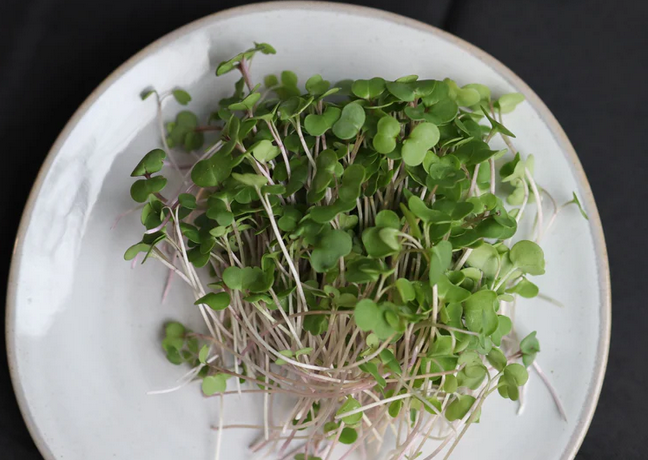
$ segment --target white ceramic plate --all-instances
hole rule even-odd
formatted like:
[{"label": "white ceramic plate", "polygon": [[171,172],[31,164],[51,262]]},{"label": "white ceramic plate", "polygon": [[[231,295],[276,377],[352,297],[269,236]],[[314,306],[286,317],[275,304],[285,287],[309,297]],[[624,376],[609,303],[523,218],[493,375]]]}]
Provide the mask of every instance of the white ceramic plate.
[{"label": "white ceramic plate", "polygon": [[[485,406],[481,423],[471,428],[455,453],[457,459],[471,459],[477,446],[483,458],[557,459],[574,457],[589,425],[601,387],[609,344],[610,310],[608,267],[601,225],[588,183],[571,144],[548,109],[518,77],[490,56],[451,35],[421,23],[377,10],[335,4],[293,2],[252,5],[216,14],[193,23],[157,41],[121,66],[82,105],[55,143],[36,182],[20,228],[9,286],[7,326],[9,361],[20,406],[37,445],[47,459],[85,460],[122,459],[209,459],[214,457],[215,433],[209,428],[217,419],[216,401],[203,399],[195,386],[169,395],[147,396],[146,391],[170,386],[183,370],[168,364],[159,349],[160,323],[169,318],[181,318],[199,327],[201,323],[189,314],[189,296],[177,285],[165,306],[157,300],[164,281],[164,268],[152,264],[133,270],[122,259],[123,250],[142,234],[136,217],[124,219],[116,230],[110,230],[116,216],[131,206],[129,172],[145,151],[158,146],[154,101],[140,102],[139,91],[151,85],[163,91],[179,86],[189,89],[194,98],[190,109],[205,114],[204,100],[213,102],[230,90],[233,77],[214,78],[215,64],[260,40],[275,45],[278,55],[256,59],[252,75],[258,80],[267,73],[291,68],[303,77],[319,72],[330,80],[376,76],[395,78],[405,73],[435,78],[450,77],[462,84],[476,81],[490,86],[495,93],[522,92],[528,100],[506,121],[521,151],[537,155],[537,178],[561,203],[570,199],[573,190],[580,195],[591,220],[585,222],[574,208],[563,214],[545,243],[547,274],[537,279],[542,291],[566,304],[563,309],[540,301],[525,301],[518,311],[518,325],[522,334],[536,329],[543,347],[539,359],[565,405],[569,421],[561,422],[547,390],[533,374],[524,414],[516,417],[517,404],[494,396]],[[228,430],[224,440],[224,460],[251,459],[246,447],[259,433]],[[231,422],[259,419],[258,399],[228,399],[225,408]],[[170,114],[179,109],[171,101],[166,110]],[[314,25],[326,34],[312,33]]]}]

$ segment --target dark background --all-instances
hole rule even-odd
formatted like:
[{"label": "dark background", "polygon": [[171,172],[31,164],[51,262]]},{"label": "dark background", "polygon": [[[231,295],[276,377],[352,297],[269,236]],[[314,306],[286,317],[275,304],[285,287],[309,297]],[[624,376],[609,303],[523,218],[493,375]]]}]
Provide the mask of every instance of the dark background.
[{"label": "dark background", "polygon": [[[648,271],[645,264],[647,223],[645,212],[648,201],[646,133],[648,129],[648,2],[577,0],[438,0],[368,1],[351,2],[385,9],[440,27],[471,42],[502,61],[534,89],[554,113],[575,146],[594,191],[605,230],[612,273],[613,295],[612,345],[606,380],[596,414],[578,459],[633,459],[648,458],[646,421],[648,372],[644,357],[648,347],[648,310],[643,292]],[[165,34],[197,18],[247,2],[214,0],[83,0],[0,0],[0,106],[1,190],[0,287],[3,291],[15,235],[24,203],[39,168],[55,138],[78,106],[109,73],[140,49]],[[0,356],[0,458],[28,460],[41,458],[24,426],[13,395],[2,341]]]}]

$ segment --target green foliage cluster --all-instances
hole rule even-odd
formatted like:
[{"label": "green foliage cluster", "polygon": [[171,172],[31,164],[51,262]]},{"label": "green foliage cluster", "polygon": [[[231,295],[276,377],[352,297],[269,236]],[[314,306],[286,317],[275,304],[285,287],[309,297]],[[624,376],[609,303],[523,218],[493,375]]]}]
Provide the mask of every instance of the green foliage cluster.
[{"label": "green foliage cluster", "polygon": [[[183,110],[164,127],[167,146],[201,154],[182,184],[176,197],[161,172],[172,152],[156,149],[148,152],[133,171],[132,199],[144,204],[140,220],[147,230],[142,240],[127,250],[127,260],[142,253],[160,260],[191,285],[211,335],[192,334],[177,323],[167,325],[163,346],[169,361],[201,367],[202,391],[208,396],[224,392],[232,375],[270,392],[290,392],[300,399],[293,419],[294,430],[311,429],[313,442],[354,443],[369,430],[363,415],[377,428],[397,417],[418,428],[424,417],[468,424],[478,421],[483,399],[496,389],[502,397],[517,400],[539,346],[534,332],[519,344],[509,337],[513,325],[505,307],[517,296],[532,298],[539,292],[531,277],[545,273],[543,249],[530,239],[511,243],[530,192],[534,160],[494,149],[488,144],[495,134],[513,137],[500,118],[524,100],[519,93],[493,98],[488,88],[478,84],[460,86],[451,80],[421,79],[413,74],[391,81],[378,78],[331,83],[318,74],[306,79],[303,88],[293,71],[265,77],[263,85],[252,86],[249,65],[255,55],[276,53],[270,45],[258,44],[218,66],[217,75],[241,71],[232,96],[221,100],[204,127],[190,110]],[[183,106],[192,100],[188,93],[177,88],[172,94]],[[205,269],[212,279],[207,287],[201,285],[198,269]],[[496,186],[509,193],[507,204],[494,193]],[[170,183],[173,168],[166,168]],[[296,458],[317,458],[299,453]]]}]

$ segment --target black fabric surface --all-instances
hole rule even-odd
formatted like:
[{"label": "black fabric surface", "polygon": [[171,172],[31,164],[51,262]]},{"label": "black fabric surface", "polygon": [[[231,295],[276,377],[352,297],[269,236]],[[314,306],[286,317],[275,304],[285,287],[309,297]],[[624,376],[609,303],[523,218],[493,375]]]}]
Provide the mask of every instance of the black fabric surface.
[{"label": "black fabric surface", "polygon": [[[475,44],[502,61],[531,86],[552,110],[575,146],[594,191],[607,239],[613,282],[613,336],[607,376],[594,420],[577,459],[648,459],[648,432],[643,421],[648,408],[643,386],[648,380],[648,372],[642,354],[648,349],[648,314],[642,282],[648,275],[644,259],[647,252],[644,240],[648,227],[646,219],[648,154],[643,144],[648,124],[648,7],[647,1],[543,0],[442,0],[352,2],[385,9],[441,27]],[[3,225],[0,230],[0,282],[3,296],[13,242],[24,203],[40,165],[56,137],[76,108],[111,71],[140,49],[171,30],[208,14],[246,2],[203,0],[121,0],[99,1],[53,0],[0,0],[0,143],[3,159],[0,175]],[[0,353],[0,459],[42,459],[31,440],[15,402],[3,349]]]}]

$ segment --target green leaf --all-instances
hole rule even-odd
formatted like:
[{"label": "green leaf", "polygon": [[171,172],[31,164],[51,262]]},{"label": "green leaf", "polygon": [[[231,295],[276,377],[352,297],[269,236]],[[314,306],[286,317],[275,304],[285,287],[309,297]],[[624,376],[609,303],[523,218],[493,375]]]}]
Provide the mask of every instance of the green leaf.
[{"label": "green leaf", "polygon": [[454,120],[457,115],[458,105],[453,99],[447,97],[440,100],[431,106],[424,118],[424,119],[437,125],[437,126],[444,125]]},{"label": "green leaf", "polygon": [[353,411],[362,407],[358,401],[352,397],[349,396],[341,407],[337,410],[336,416],[341,416],[342,421],[347,425],[354,425],[362,420],[362,412],[348,416],[344,416],[345,413]]},{"label": "green leaf", "polygon": [[330,82],[325,80],[319,75],[314,75],[308,79],[305,85],[307,91],[314,96],[318,96],[326,93],[330,87]]},{"label": "green leaf", "polygon": [[244,59],[248,61],[253,57],[256,52],[260,52],[263,54],[276,54],[276,50],[270,45],[266,43],[255,43],[255,47],[249,49],[241,53],[226,61],[222,62],[217,66],[216,75],[219,76],[234,70],[239,63]]},{"label": "green leaf", "polygon": [[387,272],[384,262],[366,257],[358,257],[347,264],[345,276],[347,282],[362,284],[377,281],[380,275],[381,274]]},{"label": "green leaf", "polygon": [[252,92],[239,102],[234,103],[229,105],[228,109],[232,111],[240,111],[251,110],[261,97],[261,93],[257,92]]},{"label": "green leaf", "polygon": [[509,334],[512,329],[512,324],[511,319],[507,317],[502,315],[498,315],[498,326],[496,331],[491,335],[491,339],[493,343],[497,346],[501,346],[501,338]]},{"label": "green leaf", "polygon": [[324,333],[328,328],[329,323],[328,318],[324,315],[312,315],[304,317],[303,328],[311,334],[316,336]]},{"label": "green leaf", "polygon": [[143,100],[145,100],[153,94],[157,94],[156,90],[152,89],[148,89],[141,92],[140,97]]},{"label": "green leaf", "polygon": [[202,389],[203,393],[207,396],[211,396],[217,393],[222,393],[226,391],[227,385],[227,374],[217,374],[212,376],[208,376],[203,379],[202,385]]},{"label": "green leaf", "polygon": [[[422,98],[422,103],[427,107],[433,106],[438,103],[446,100],[452,102],[454,105],[454,101],[448,97],[449,93],[449,88],[446,82],[440,81],[434,81],[434,85],[431,92]],[[455,104],[453,112],[453,118],[457,111],[457,107]]]},{"label": "green leaf", "polygon": [[413,102],[416,98],[413,87],[405,82],[387,82],[386,85],[387,90],[395,97],[401,101],[406,102]]},{"label": "green leaf", "polygon": [[147,253],[150,249],[152,245],[140,242],[128,248],[124,255],[124,259],[128,261],[134,259],[139,253],[143,252]]},{"label": "green leaf", "polygon": [[184,337],[186,332],[186,328],[181,323],[177,322],[170,322],[165,325],[165,334],[167,338],[173,338]]},{"label": "green leaf", "polygon": [[452,337],[448,336],[437,336],[434,341],[431,348],[430,352],[428,354],[429,357],[442,356],[448,356],[452,355],[453,351],[453,342]]},{"label": "green leaf", "polygon": [[502,371],[505,367],[507,363],[507,359],[503,352],[497,348],[494,348],[488,353],[487,358],[488,362],[498,371]]},{"label": "green leaf", "polygon": [[419,218],[425,222],[434,223],[447,223],[451,222],[451,217],[448,215],[438,210],[428,208],[427,206],[418,196],[412,195],[408,201],[409,209]]},{"label": "green leaf", "polygon": [[461,419],[465,416],[474,404],[476,400],[473,396],[467,395],[458,395],[448,406],[445,413],[447,420],[452,422],[453,421]]},{"label": "green leaf", "polygon": [[276,76],[271,74],[264,76],[264,86],[267,88],[271,88],[278,85],[278,80]]},{"label": "green leaf", "polygon": [[476,89],[465,86],[458,91],[456,101],[459,106],[463,106],[467,107],[472,106],[479,103],[481,99],[480,93]]},{"label": "green leaf", "polygon": [[362,241],[368,255],[373,258],[382,258],[400,251],[400,247],[398,239],[398,231],[394,229],[388,228],[372,227],[364,230],[362,234]]},{"label": "green leaf", "polygon": [[145,176],[143,175],[147,174],[152,174],[158,172],[162,169],[163,165],[163,161],[166,157],[165,151],[160,149],[153,149],[147,153],[135,168],[131,174],[131,177]]},{"label": "green leaf", "polygon": [[130,193],[133,200],[139,203],[143,203],[147,201],[150,195],[161,191],[166,185],[167,179],[161,176],[157,176],[149,179],[142,179],[135,182],[131,187]]},{"label": "green leaf", "polygon": [[276,146],[269,140],[260,140],[251,146],[247,151],[251,151],[253,156],[261,163],[265,163],[272,160],[280,154],[280,149]]},{"label": "green leaf", "polygon": [[513,183],[525,179],[526,169],[533,170],[533,166],[534,160],[532,155],[529,155],[526,160],[522,160],[519,153],[515,155],[513,160],[503,165],[500,170],[500,174],[503,182],[509,182]]},{"label": "green leaf", "polygon": [[200,350],[198,358],[200,363],[204,364],[208,363],[207,362],[209,351],[209,345],[203,345],[203,346]]},{"label": "green leaf", "polygon": [[[473,140],[459,146],[455,151],[454,154],[460,161],[468,166],[472,166],[483,162],[489,159],[499,152],[491,149],[488,144],[480,140]],[[488,171],[488,168],[483,170]]]},{"label": "green leaf", "polygon": [[188,130],[185,135],[183,140],[182,145],[185,151],[190,152],[201,149],[204,143],[204,134],[201,132],[197,132],[194,130]]},{"label": "green leaf", "polygon": [[401,125],[394,117],[388,115],[381,117],[377,124],[377,132],[373,140],[373,146],[379,153],[386,154],[391,153],[396,147],[396,140],[401,130]]},{"label": "green leaf", "polygon": [[464,86],[463,88],[459,88],[457,84],[452,80],[447,77],[444,81],[449,87],[449,96],[456,101],[458,105],[468,107],[472,106],[479,103],[481,99],[481,93],[475,89],[468,86]]},{"label": "green leaf", "polygon": [[467,327],[470,331],[477,332],[483,332],[486,336],[490,335],[496,331],[498,327],[498,318],[496,314],[496,309],[498,300],[497,295],[494,291],[486,290],[482,290],[474,293],[464,302],[464,313]]},{"label": "green leaf", "polygon": [[181,89],[177,89],[172,91],[173,96],[176,100],[176,101],[182,105],[187,105],[192,99],[190,95],[185,91]]},{"label": "green leaf", "polygon": [[486,104],[482,103],[482,112],[489,121],[492,127],[491,132],[495,133],[498,132],[510,137],[515,138],[515,135],[503,125],[494,119],[489,113],[489,109]]},{"label": "green leaf", "polygon": [[227,267],[223,272],[223,281],[228,288],[237,290],[239,291],[243,289],[243,269],[238,267]]},{"label": "green leaf", "polygon": [[281,81],[284,86],[296,86],[298,82],[298,78],[296,74],[294,72],[290,71],[283,71],[281,74]]},{"label": "green leaf", "polygon": [[306,455],[302,453],[295,455],[294,460],[323,460],[319,457],[309,456],[306,459]]},{"label": "green leaf", "polygon": [[[452,393],[456,392],[458,386],[457,379],[454,375],[446,375],[444,384],[443,389],[446,393]],[[439,403],[439,408],[438,406],[439,411],[441,411],[440,406],[441,408],[440,401]]]},{"label": "green leaf", "polygon": [[[469,362],[457,375],[458,386],[468,388],[474,390],[478,389],[482,384],[488,372],[486,367],[478,360],[475,362]],[[465,352],[461,357],[466,356]]]},{"label": "green leaf", "polygon": [[243,174],[236,173],[232,173],[232,177],[239,182],[252,187],[258,188],[262,187],[268,183],[268,179],[264,176],[249,173]]},{"label": "green leaf", "polygon": [[229,305],[231,300],[229,293],[225,292],[218,293],[209,293],[194,302],[195,305],[204,304],[208,306],[213,310],[218,311],[226,309]]},{"label": "green leaf", "polygon": [[280,119],[284,121],[289,120],[298,116],[313,102],[313,97],[307,98],[309,99],[304,99],[298,96],[293,96],[281,103],[279,106]]},{"label": "green leaf", "polygon": [[188,209],[196,209],[197,205],[196,201],[196,197],[194,195],[186,193],[181,193],[178,197],[178,201],[180,205]]},{"label": "green leaf", "polygon": [[423,80],[417,81],[418,77],[415,75],[404,77],[402,77],[393,82],[387,82],[386,85],[387,90],[395,97],[401,101],[406,102],[412,102],[419,98],[428,96],[434,92],[438,82],[434,80]]},{"label": "green leaf", "polygon": [[360,369],[372,375],[376,381],[376,384],[381,388],[385,388],[386,384],[385,380],[378,370],[378,368],[376,364],[370,361],[359,366]]},{"label": "green leaf", "polygon": [[407,139],[403,142],[402,155],[403,161],[409,166],[417,166],[423,162],[426,152],[434,146],[439,141],[440,133],[436,125],[429,123],[421,123],[413,129]]},{"label": "green leaf", "polygon": [[541,275],[545,273],[545,265],[544,254],[542,248],[532,241],[523,240],[516,243],[511,249],[509,253],[509,258],[515,267],[519,269],[524,273],[535,275]]},{"label": "green leaf", "polygon": [[[458,286],[459,282],[454,282],[450,280],[448,276],[442,274],[438,280],[438,295],[447,302],[456,303],[463,302],[471,296],[471,292],[468,290]],[[448,274],[453,275],[456,271]]]},{"label": "green leaf", "polygon": [[375,99],[383,93],[385,89],[385,80],[381,78],[377,77],[367,80],[362,80],[362,79],[354,81],[351,87],[352,93],[357,97],[363,99]]},{"label": "green leaf", "polygon": [[533,362],[538,352],[540,352],[540,345],[538,340],[536,337],[536,330],[524,338],[520,343],[520,350],[522,353],[522,357],[524,366],[528,368]]},{"label": "green leaf", "polygon": [[249,267],[241,268],[233,266],[226,268],[223,272],[223,281],[228,288],[235,290],[240,290],[247,289],[253,292],[262,292],[267,291],[268,287],[264,290],[265,285],[267,281],[265,273],[258,267]]},{"label": "green leaf", "polygon": [[504,370],[504,375],[512,378],[517,386],[521,386],[525,384],[528,380],[528,373],[526,369],[521,365],[517,363],[513,363],[506,366]]},{"label": "green leaf", "polygon": [[388,410],[389,415],[394,418],[398,417],[399,414],[402,408],[403,402],[403,400],[397,400],[390,403]]},{"label": "green leaf", "polygon": [[519,104],[525,100],[525,98],[522,94],[518,93],[510,93],[502,96],[498,99],[494,105],[496,109],[497,109],[503,114],[512,112],[516,107]]},{"label": "green leaf", "polygon": [[349,445],[355,443],[358,437],[358,435],[355,429],[348,427],[344,427],[340,435],[339,440],[340,443]]},{"label": "green leaf", "polygon": [[311,263],[314,270],[319,273],[324,273],[336,266],[341,258],[349,254],[352,248],[352,240],[350,235],[341,230],[331,230],[323,235],[314,248],[311,254]]},{"label": "green leaf", "polygon": [[527,298],[532,298],[538,296],[539,290],[537,286],[523,277],[517,284],[510,288],[505,291],[508,293],[514,293],[518,294],[522,297]]},{"label": "green leaf", "polygon": [[214,187],[225,181],[230,175],[233,165],[231,153],[235,145],[235,141],[229,141],[222,146],[221,149],[209,158],[200,161],[196,163],[191,172],[191,178],[194,183],[200,187]]},{"label": "green leaf", "polygon": [[429,273],[429,281],[431,286],[436,285],[443,274],[449,267],[452,261],[452,244],[447,241],[441,241],[432,248],[431,253]]},{"label": "green leaf", "polygon": [[354,202],[360,195],[361,187],[365,178],[365,170],[363,166],[359,164],[351,164],[346,169],[342,178],[342,183],[338,190],[339,199],[347,203]]},{"label": "green leaf", "polygon": [[468,266],[477,268],[483,272],[484,276],[491,279],[495,277],[500,268],[500,255],[493,245],[486,243],[484,243],[472,251],[466,262]]},{"label": "green leaf", "polygon": [[588,216],[581,204],[575,192],[573,192],[573,199],[566,204],[575,204],[578,208],[582,216],[587,220],[589,220]]},{"label": "green leaf", "polygon": [[363,331],[372,331],[380,319],[380,309],[376,303],[369,299],[363,299],[358,302],[354,310],[354,319],[359,329]]},{"label": "green leaf", "polygon": [[200,246],[198,246],[193,248],[187,252],[188,260],[197,268],[201,268],[205,266],[209,262],[210,254],[208,253],[204,253],[200,251]]},{"label": "green leaf", "polygon": [[[338,200],[331,205],[323,206],[316,206],[312,208],[309,213],[310,216],[313,221],[320,224],[327,223],[334,219],[340,212],[347,212],[355,208],[355,202],[345,202],[341,200]],[[342,222],[346,218],[351,218],[355,217],[357,223],[357,216],[347,216],[343,214],[340,217],[341,221],[341,228],[345,227]]]},{"label": "green leaf", "polygon": [[416,297],[416,293],[414,287],[410,281],[404,278],[400,278],[396,280],[395,285],[398,291],[401,298],[404,302],[408,302],[413,301]]},{"label": "green leaf", "polygon": [[310,354],[313,350],[313,348],[311,347],[307,347],[305,348],[300,349],[296,351],[295,350],[294,356],[297,357],[301,356],[302,355],[306,355]]},{"label": "green leaf", "polygon": [[376,216],[375,221],[377,227],[392,228],[399,230],[401,228],[400,219],[396,213],[390,210],[384,210],[379,212]]},{"label": "green leaf", "polygon": [[463,87],[465,89],[472,89],[476,90],[479,94],[482,101],[484,101],[488,102],[491,98],[491,93],[490,89],[486,86],[481,84],[477,84],[476,83],[472,84],[468,84]]},{"label": "green leaf", "polygon": [[[290,350],[281,350],[283,351],[279,351],[279,354],[288,358],[292,358],[294,355],[292,351]],[[279,366],[283,365],[287,363],[288,362],[280,358],[276,359],[275,364],[279,365]]]},{"label": "green leaf", "polygon": [[501,240],[512,237],[515,233],[517,229],[517,223],[515,219],[509,215],[505,214],[505,211],[502,211],[502,215],[493,215],[481,221],[475,228],[476,235],[482,238],[500,239]]},{"label": "green leaf", "polygon": [[307,132],[313,136],[321,136],[333,126],[337,122],[341,115],[341,110],[336,107],[328,106],[322,115],[310,114],[305,117],[304,126]]},{"label": "green leaf", "polygon": [[364,124],[366,116],[363,108],[358,102],[351,102],[343,108],[339,119],[332,125],[333,133],[339,138],[345,140],[354,138],[358,133]]}]

